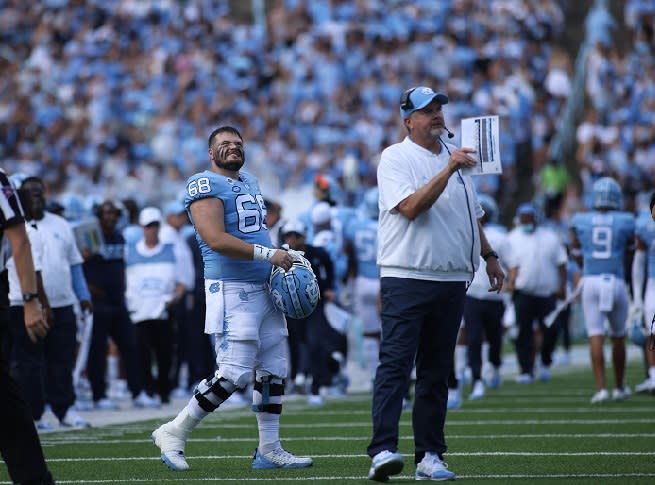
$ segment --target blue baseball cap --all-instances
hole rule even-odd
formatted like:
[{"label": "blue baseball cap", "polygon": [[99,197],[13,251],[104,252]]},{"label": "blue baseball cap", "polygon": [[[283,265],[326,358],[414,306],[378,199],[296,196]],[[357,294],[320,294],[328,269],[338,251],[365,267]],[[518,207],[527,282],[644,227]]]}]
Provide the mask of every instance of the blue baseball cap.
[{"label": "blue baseball cap", "polygon": [[177,200],[172,200],[167,203],[164,207],[163,212],[165,217],[166,216],[179,214],[185,212],[185,208],[183,203]]},{"label": "blue baseball cap", "polygon": [[448,102],[448,97],[441,93],[434,92],[431,88],[424,86],[418,86],[420,87],[411,88],[404,92],[400,99],[400,113],[402,118],[404,119],[411,115],[415,111],[425,108],[429,104],[435,99],[442,105],[447,104]]},{"label": "blue baseball cap", "polygon": [[536,216],[536,209],[532,203],[523,203],[518,207],[517,211],[517,215],[531,215]]}]

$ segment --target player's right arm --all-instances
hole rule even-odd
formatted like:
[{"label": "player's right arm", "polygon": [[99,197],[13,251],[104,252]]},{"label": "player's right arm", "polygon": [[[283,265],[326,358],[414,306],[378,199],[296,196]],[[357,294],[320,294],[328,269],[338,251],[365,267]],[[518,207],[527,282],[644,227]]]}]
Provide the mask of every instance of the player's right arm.
[{"label": "player's right arm", "polygon": [[[226,232],[224,220],[224,205],[221,199],[213,197],[207,197],[192,202],[189,208],[195,228],[203,240],[211,249],[231,258],[249,260],[253,260],[255,255],[255,245],[246,242]],[[287,251],[279,249],[275,250],[271,249],[272,253],[270,258],[266,258],[269,262],[286,270],[291,268],[293,260]]]}]

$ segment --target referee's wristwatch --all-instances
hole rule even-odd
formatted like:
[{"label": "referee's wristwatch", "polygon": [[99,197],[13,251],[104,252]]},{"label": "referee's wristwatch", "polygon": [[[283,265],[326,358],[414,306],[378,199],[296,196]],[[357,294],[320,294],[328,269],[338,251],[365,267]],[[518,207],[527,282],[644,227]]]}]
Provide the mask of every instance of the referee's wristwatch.
[{"label": "referee's wristwatch", "polygon": [[38,294],[36,293],[23,293],[22,297],[23,301],[24,302],[28,302],[34,299],[36,299],[38,298]]},{"label": "referee's wristwatch", "polygon": [[482,256],[482,257],[485,262],[489,259],[487,258],[493,257],[497,259],[499,259],[499,256],[496,251],[492,250]]}]

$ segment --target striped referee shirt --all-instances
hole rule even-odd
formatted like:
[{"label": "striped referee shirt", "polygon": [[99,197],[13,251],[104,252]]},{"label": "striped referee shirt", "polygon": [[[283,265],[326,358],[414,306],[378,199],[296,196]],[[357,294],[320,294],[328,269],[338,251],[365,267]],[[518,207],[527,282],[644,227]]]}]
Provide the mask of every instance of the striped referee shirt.
[{"label": "striped referee shirt", "polygon": [[2,193],[0,196],[0,271],[6,270],[6,264],[11,255],[11,252],[8,240],[4,236],[4,230],[7,228],[17,224],[21,224],[25,222],[23,210],[19,198],[13,185],[9,179],[4,169],[0,168],[0,188]]}]

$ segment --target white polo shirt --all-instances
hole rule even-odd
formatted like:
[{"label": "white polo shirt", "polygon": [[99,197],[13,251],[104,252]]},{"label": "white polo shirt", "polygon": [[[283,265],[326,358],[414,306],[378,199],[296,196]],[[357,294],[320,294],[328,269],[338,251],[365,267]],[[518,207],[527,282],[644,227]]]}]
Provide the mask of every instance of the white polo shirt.
[{"label": "white polo shirt", "polygon": [[512,229],[508,237],[511,249],[508,260],[508,268],[518,267],[515,285],[516,289],[529,294],[542,297],[549,296],[556,292],[560,286],[560,279],[559,266],[567,263],[567,257],[566,250],[559,237],[552,229],[538,225],[533,233],[525,233],[519,228]]},{"label": "white polo shirt", "polygon": [[[79,251],[72,228],[69,222],[64,218],[46,211],[43,219],[36,221],[27,221],[26,226],[31,243],[35,247],[41,246],[41,272],[44,288],[51,308],[59,308],[75,304],[77,300],[72,283],[71,266],[82,263],[83,259]],[[10,278],[10,301],[12,305],[22,304],[22,296],[17,278],[12,286]],[[39,258],[33,248],[33,255],[35,260]]]},{"label": "white polo shirt", "polygon": [[[14,257],[12,255],[7,262],[6,266],[8,271],[9,293],[9,297],[10,305],[15,306],[23,306],[21,283],[17,273]],[[32,258],[35,271],[42,271],[42,255],[43,251],[41,241],[35,228],[29,224],[25,224],[26,232],[30,242]]]},{"label": "white polo shirt", "polygon": [[[401,142],[387,147],[382,153],[377,173],[378,180],[380,213],[378,236],[378,262],[381,277],[394,277],[441,281],[471,281],[478,267],[480,258],[480,239],[477,220],[484,213],[478,201],[471,177],[452,174],[443,192],[429,210],[419,215],[415,220],[411,221],[401,214],[396,207],[400,202],[425,185],[447,165],[449,154],[445,148],[437,155],[413,142],[407,137]],[[447,145],[451,152],[457,148],[452,145]]]}]

